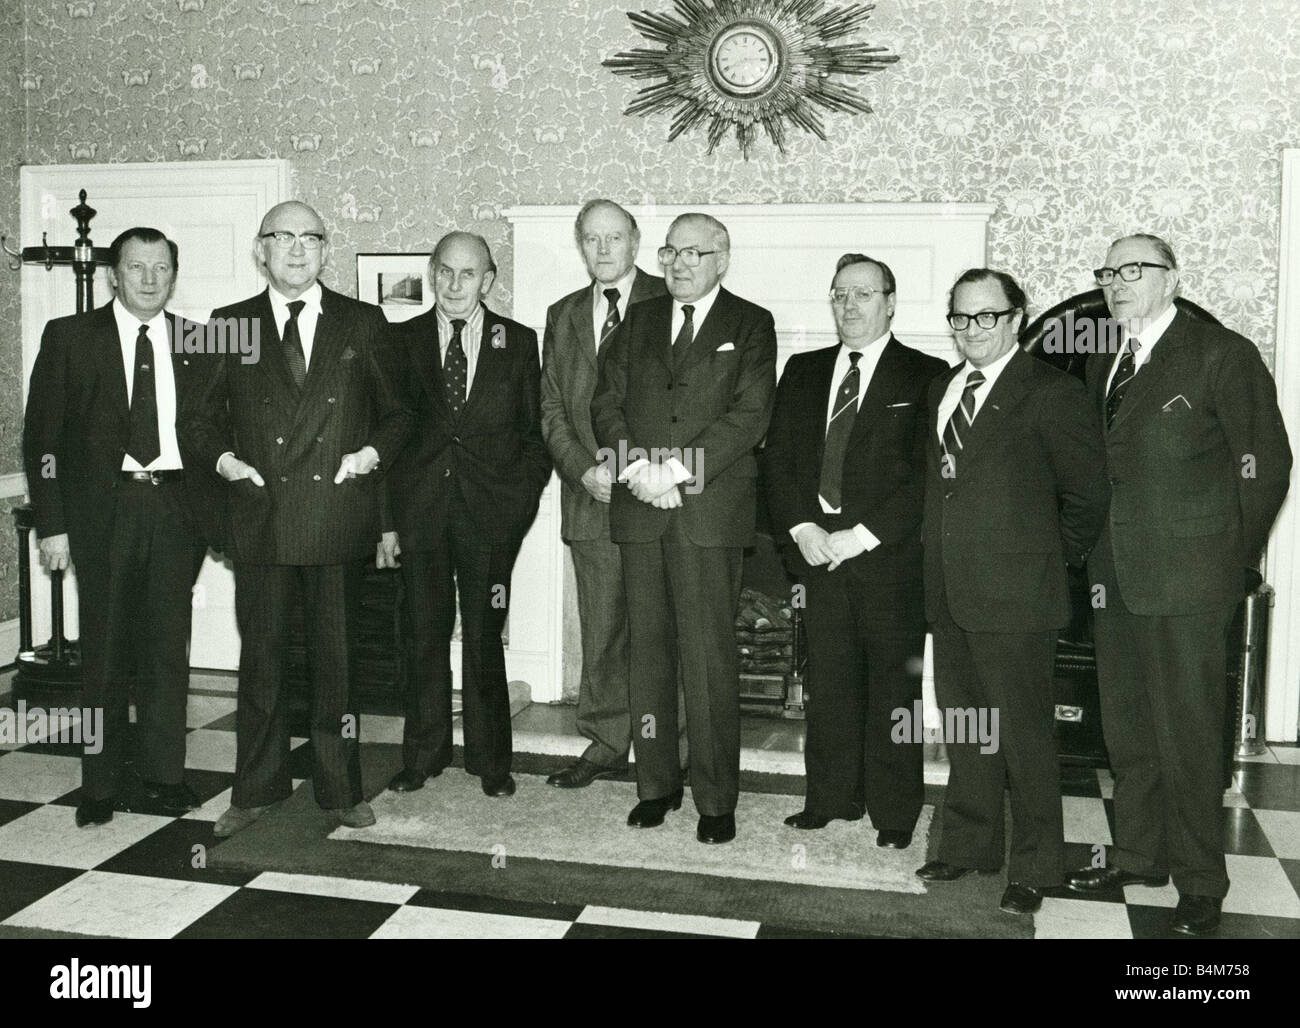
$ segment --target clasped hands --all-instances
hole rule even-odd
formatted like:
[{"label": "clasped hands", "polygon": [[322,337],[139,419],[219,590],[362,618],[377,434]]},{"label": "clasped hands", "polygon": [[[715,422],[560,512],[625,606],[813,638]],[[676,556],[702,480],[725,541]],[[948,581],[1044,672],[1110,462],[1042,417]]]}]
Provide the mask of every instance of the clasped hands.
[{"label": "clasped hands", "polygon": [[866,547],[851,528],[829,533],[813,523],[801,528],[796,537],[796,542],[805,561],[812,566],[828,565],[827,570],[834,571],[844,562],[865,552]]},{"label": "clasped hands", "polygon": [[627,482],[634,497],[659,509],[672,509],[681,507],[683,501],[672,471],[668,466],[646,463],[628,474]]},{"label": "clasped hands", "polygon": [[[357,451],[343,455],[337,472],[333,480],[334,484],[340,484],[345,480],[368,474],[379,465],[379,455],[373,446],[367,445]],[[226,480],[232,482],[247,479],[252,481],[255,486],[262,487],[266,484],[256,468],[227,452],[218,463],[217,472]]]}]

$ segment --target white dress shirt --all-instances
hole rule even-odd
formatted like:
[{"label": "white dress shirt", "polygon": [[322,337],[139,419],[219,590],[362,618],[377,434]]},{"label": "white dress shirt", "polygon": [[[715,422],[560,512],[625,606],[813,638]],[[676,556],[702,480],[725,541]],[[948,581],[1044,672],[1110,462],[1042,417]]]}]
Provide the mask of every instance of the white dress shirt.
[{"label": "white dress shirt", "polygon": [[973,371],[978,370],[984,375],[985,381],[974,389],[974,410],[972,421],[978,414],[998,378],[1007,365],[1019,350],[1019,346],[1013,345],[1005,354],[981,369],[976,369],[968,361],[961,366],[966,370],[955,373],[938,405],[937,434],[941,444],[945,428],[959,405],[969,374]]},{"label": "white dress shirt", "polygon": [[604,293],[605,289],[616,288],[619,292],[617,307],[621,322],[625,317],[637,271],[635,265],[624,277],[612,284],[605,284],[598,281],[593,281],[593,335],[598,349],[602,341],[602,331],[609,314],[609,305]]},{"label": "white dress shirt", "polygon": [[[315,332],[322,308],[322,292],[320,284],[316,282],[297,298],[305,303],[297,319],[299,334],[304,356],[306,370],[310,368]],[[279,338],[283,340],[284,332],[290,316],[288,305],[290,301],[278,292],[274,287],[268,286],[268,293]]]},{"label": "white dress shirt", "polygon": [[[469,316],[463,319],[466,323],[462,329],[461,340],[466,359],[466,400],[470,394],[480,352],[484,322],[484,307],[478,303]],[[435,315],[438,328],[440,365],[445,366],[448,349],[454,333],[450,318],[439,308],[435,306]]]},{"label": "white dress shirt", "polygon": [[[1136,339],[1139,345],[1134,355],[1134,370],[1135,374],[1148,362],[1157,343],[1169,327],[1177,313],[1176,307],[1172,302],[1162,314],[1148,324],[1139,332],[1130,337],[1126,334],[1125,341],[1121,346],[1120,355],[1127,349],[1129,337]],[[1109,393],[1121,356],[1117,355],[1112,364],[1107,380],[1106,392]]]},{"label": "white dress shirt", "polygon": [[[177,399],[167,318],[160,312],[146,323],[152,350],[160,453],[146,468],[128,453],[124,456],[121,467],[122,471],[146,471],[175,470],[183,468],[175,428]],[[142,321],[128,312],[116,298],[112,304],[123,361],[128,407],[133,395],[136,341]]]}]

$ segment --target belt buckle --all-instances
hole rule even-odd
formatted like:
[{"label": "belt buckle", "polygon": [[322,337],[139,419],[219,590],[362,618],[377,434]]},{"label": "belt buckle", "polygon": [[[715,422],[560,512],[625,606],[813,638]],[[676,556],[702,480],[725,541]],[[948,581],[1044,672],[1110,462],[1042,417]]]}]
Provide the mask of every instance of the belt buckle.
[{"label": "belt buckle", "polygon": [[156,472],[151,471],[149,474],[149,480],[152,486],[156,486],[160,485],[162,480],[161,479]]}]

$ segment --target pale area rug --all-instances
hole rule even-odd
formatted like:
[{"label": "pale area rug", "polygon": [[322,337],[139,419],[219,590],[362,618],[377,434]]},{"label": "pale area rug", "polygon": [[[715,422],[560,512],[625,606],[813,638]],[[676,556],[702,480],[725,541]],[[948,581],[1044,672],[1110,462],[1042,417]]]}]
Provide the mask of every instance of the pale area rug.
[{"label": "pale area rug", "polygon": [[451,767],[418,792],[402,794],[385,791],[371,801],[378,823],[364,830],[337,828],[329,839],[483,854],[504,868],[513,857],[702,874],[816,886],[920,894],[926,891],[913,872],[925,861],[933,807],[924,806],[908,850],[879,849],[869,821],[834,821],[820,831],[801,831],[782,825],[783,818],[801,808],[802,800],[787,795],[742,793],[736,813],[738,838],[725,845],[703,845],[694,838],[698,818],[688,788],[681,810],[669,813],[663,827],[637,830],[626,826],[626,816],[637,800],[634,782],[597,781],[585,789],[565,790],[547,786],[542,776],[515,773],[518,793],[510,799],[494,799],[483,796],[478,779]]}]

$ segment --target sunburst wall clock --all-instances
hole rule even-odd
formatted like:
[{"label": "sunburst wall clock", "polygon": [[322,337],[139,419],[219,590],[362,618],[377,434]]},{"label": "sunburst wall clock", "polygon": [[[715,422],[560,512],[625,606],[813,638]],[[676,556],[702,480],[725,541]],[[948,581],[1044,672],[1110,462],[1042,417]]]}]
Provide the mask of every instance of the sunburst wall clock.
[{"label": "sunburst wall clock", "polygon": [[733,125],[741,152],[747,160],[759,126],[784,154],[789,123],[826,139],[819,108],[831,111],[869,113],[873,110],[852,84],[833,78],[877,72],[900,59],[883,48],[860,42],[837,42],[866,23],[875,4],[853,4],[827,9],[826,0],[673,0],[677,13],[629,12],[628,17],[643,36],[666,47],[662,51],[642,48],[621,52],[602,63],[615,73],[639,79],[662,79],[642,89],[624,111],[628,116],[673,111],[669,141],[706,121],[710,154]]}]

